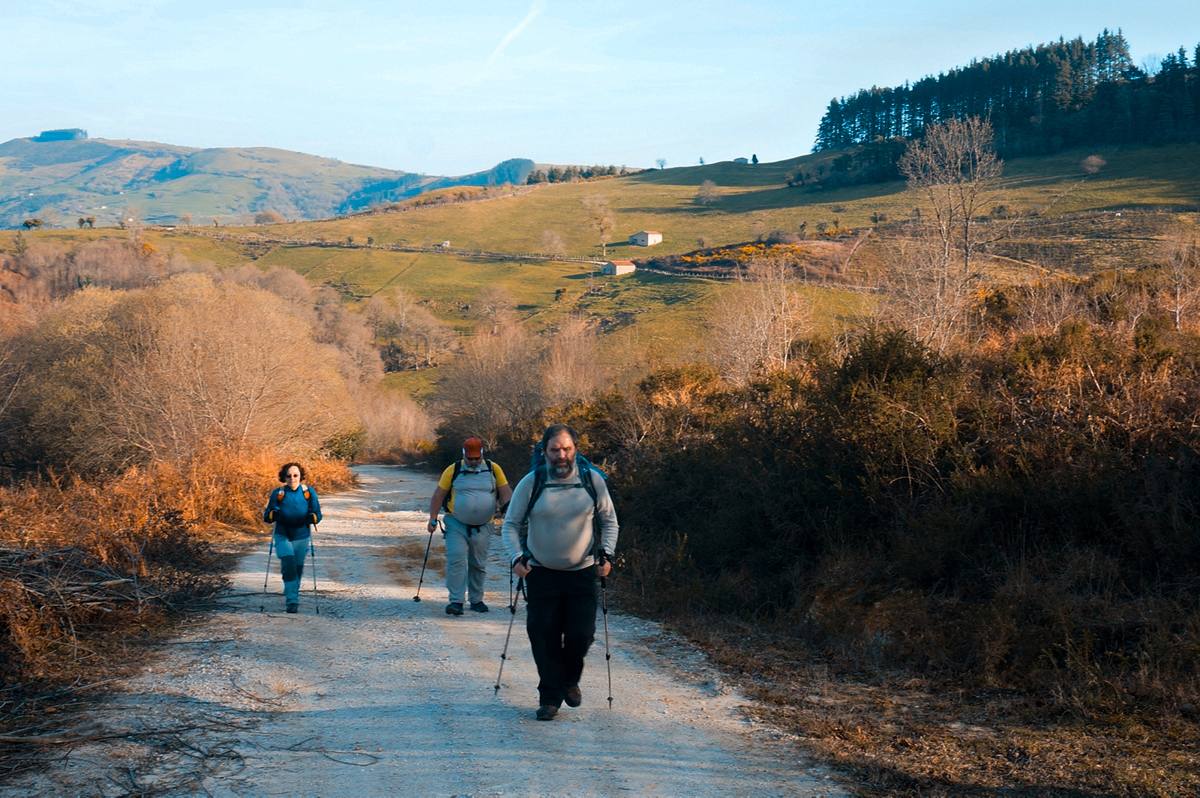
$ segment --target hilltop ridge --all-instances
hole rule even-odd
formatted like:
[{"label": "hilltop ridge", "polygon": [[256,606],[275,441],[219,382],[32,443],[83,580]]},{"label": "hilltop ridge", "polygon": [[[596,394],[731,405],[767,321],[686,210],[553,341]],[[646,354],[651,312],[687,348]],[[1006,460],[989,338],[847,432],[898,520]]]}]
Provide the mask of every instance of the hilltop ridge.
[{"label": "hilltop ridge", "polygon": [[0,227],[14,228],[32,216],[60,226],[71,226],[77,217],[94,217],[98,225],[114,224],[128,208],[147,221],[169,223],[190,217],[196,222],[243,223],[258,212],[273,211],[288,219],[309,220],[359,210],[377,203],[405,198],[436,188],[523,182],[534,166],[528,159],[510,159],[492,168],[461,176],[438,176],[346,163],[339,160],[269,147],[198,148],[154,142],[85,137],[46,137],[47,131],[34,137],[13,139],[0,144]]}]

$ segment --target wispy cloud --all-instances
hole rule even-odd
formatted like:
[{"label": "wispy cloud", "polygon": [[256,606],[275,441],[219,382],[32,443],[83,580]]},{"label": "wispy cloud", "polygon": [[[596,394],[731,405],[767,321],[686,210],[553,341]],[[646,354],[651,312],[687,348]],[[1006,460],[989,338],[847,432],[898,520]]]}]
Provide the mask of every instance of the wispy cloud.
[{"label": "wispy cloud", "polygon": [[534,0],[528,12],[520,22],[507,32],[490,54],[486,63],[486,68],[491,68],[504,52],[526,29],[543,11],[545,7],[545,0]]}]

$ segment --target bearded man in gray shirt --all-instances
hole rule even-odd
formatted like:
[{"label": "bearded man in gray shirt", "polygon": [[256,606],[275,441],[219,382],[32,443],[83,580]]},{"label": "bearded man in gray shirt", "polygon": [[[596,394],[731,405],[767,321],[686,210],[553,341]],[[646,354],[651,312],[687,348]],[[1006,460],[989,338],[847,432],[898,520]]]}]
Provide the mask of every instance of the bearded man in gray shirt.
[{"label": "bearded man in gray shirt", "polygon": [[543,433],[541,444],[544,455],[543,474],[529,473],[516,486],[501,530],[515,575],[525,580],[527,591],[527,630],[539,675],[537,720],[552,720],[563,703],[577,708],[583,699],[579,684],[585,656],[594,638],[598,597],[598,577],[608,577],[618,535],[618,522],[604,477],[595,469],[576,461],[578,434],[566,424],[554,424]]}]

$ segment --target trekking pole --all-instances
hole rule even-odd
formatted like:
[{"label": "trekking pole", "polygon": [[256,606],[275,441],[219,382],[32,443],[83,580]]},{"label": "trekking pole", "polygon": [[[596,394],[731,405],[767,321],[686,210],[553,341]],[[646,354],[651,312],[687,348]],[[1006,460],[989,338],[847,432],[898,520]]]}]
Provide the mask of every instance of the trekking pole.
[{"label": "trekking pole", "polygon": [[273,533],[270,538],[268,555],[268,559],[264,576],[264,580],[263,593],[266,594],[269,575],[270,564],[273,552]]},{"label": "trekking pole", "polygon": [[[421,600],[419,596],[420,590],[423,583],[423,577],[426,567],[429,555],[434,532],[438,527],[436,526],[430,531],[421,571],[417,592],[412,601],[419,603]],[[443,532],[444,530],[444,526],[442,526]]]},{"label": "trekking pole", "polygon": [[607,699],[610,711],[612,708],[613,697],[612,692],[611,657],[609,642],[608,620],[607,619],[608,611],[606,597],[606,577],[600,577],[601,595],[601,602],[605,640],[605,652],[608,683],[608,695]]},{"label": "trekking pole", "polygon": [[315,612],[318,616],[320,613],[317,590],[317,579],[315,561],[316,558],[314,538],[318,528],[316,524],[310,526],[310,551],[312,562],[311,570],[313,579],[313,596]]},{"label": "trekking pole", "polygon": [[515,619],[517,603],[523,589],[524,578],[519,578],[517,582],[516,591],[513,595],[509,606],[509,610],[511,615],[505,642],[503,650],[500,656],[501,660],[496,682],[494,686],[494,697],[497,696],[501,685],[501,678],[511,637],[512,630]]}]

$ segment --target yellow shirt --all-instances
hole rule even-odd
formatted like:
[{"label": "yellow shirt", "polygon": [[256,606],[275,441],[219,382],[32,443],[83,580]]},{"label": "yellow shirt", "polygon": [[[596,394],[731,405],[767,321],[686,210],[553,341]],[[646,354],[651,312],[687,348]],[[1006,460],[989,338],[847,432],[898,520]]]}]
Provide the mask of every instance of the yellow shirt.
[{"label": "yellow shirt", "polygon": [[[449,513],[455,514],[456,499],[461,495],[463,504],[472,506],[463,508],[464,514],[477,515],[490,517],[495,507],[495,494],[493,490],[492,479],[478,480],[477,475],[487,475],[487,471],[481,463],[478,471],[471,470],[464,462],[464,466],[460,471],[458,477],[458,486],[453,489],[455,463],[448,466],[443,472],[438,483],[438,488],[450,492],[447,508]],[[491,476],[495,481],[495,488],[508,485],[507,480],[501,467],[492,461],[491,466]]]}]

